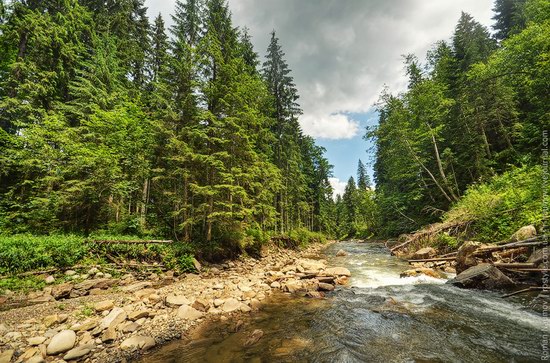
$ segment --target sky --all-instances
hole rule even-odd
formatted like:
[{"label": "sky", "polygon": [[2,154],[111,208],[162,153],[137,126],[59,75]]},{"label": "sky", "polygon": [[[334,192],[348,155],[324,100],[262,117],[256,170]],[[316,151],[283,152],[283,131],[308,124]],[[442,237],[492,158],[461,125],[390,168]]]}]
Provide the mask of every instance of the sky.
[{"label": "sky", "polygon": [[[490,28],[493,0],[228,0],[235,26],[248,27],[256,50],[263,59],[267,48],[271,31],[275,30],[282,46],[299,92],[303,114],[300,118],[300,123],[305,133],[315,138],[318,144],[326,148],[326,156],[334,167],[334,175],[331,181],[336,193],[342,193],[347,179],[355,175],[359,158],[366,163],[372,178],[372,153],[366,152],[373,147],[363,137],[366,125],[375,125],[378,119],[373,106],[385,86],[393,93],[403,91],[406,86],[402,55],[413,53],[423,60],[426,53],[436,41],[450,39],[462,10],[469,13],[478,21]],[[160,12],[170,26],[170,15],[173,11],[175,0],[146,0],[150,16],[154,17]]]}]

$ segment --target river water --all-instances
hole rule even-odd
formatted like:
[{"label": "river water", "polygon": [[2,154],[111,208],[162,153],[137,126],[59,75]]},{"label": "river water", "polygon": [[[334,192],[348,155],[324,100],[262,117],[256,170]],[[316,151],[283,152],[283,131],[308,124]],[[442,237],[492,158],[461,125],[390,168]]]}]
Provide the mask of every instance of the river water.
[{"label": "river water", "polygon": [[[245,319],[237,332],[233,332],[235,323],[213,323],[196,332],[190,339],[171,343],[145,358],[144,362],[204,363],[239,362],[445,362],[541,362],[543,335],[550,334],[550,321],[529,307],[529,298],[519,296],[503,299],[498,292],[464,290],[445,284],[445,280],[426,277],[399,278],[399,273],[408,268],[406,263],[391,256],[382,244],[345,241],[329,246],[325,253],[330,265],[347,267],[353,274],[348,286],[339,287],[323,300],[291,297],[279,293],[260,311]],[[247,347],[245,342],[255,329],[261,329],[265,335],[255,344]],[[335,258],[335,252],[340,249],[347,251],[347,256]]]}]

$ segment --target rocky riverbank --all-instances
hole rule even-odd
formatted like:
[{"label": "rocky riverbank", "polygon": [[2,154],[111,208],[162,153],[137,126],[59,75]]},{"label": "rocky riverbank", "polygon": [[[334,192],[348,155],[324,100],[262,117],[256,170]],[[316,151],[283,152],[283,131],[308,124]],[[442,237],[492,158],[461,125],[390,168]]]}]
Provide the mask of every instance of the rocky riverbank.
[{"label": "rocky riverbank", "polygon": [[325,291],[332,291],[336,284],[345,284],[351,272],[343,267],[328,267],[326,261],[319,259],[319,251],[326,245],[313,245],[301,251],[271,248],[262,259],[243,258],[223,264],[204,267],[200,274],[188,274],[177,276],[170,271],[149,279],[139,281],[130,275],[120,279],[101,276],[95,278],[101,271],[96,268],[82,273],[93,277],[77,284],[67,283],[46,288],[34,298],[45,300],[34,305],[0,312],[0,363],[19,362],[58,362],[69,361],[92,362],[118,362],[133,358],[168,341],[182,337],[191,328],[208,319],[229,320],[236,314],[249,313],[260,309],[264,300],[275,291],[299,294],[313,298],[322,298]]},{"label": "rocky riverbank", "polygon": [[[462,288],[471,288],[495,290],[517,290],[523,292],[542,290],[541,276],[548,271],[548,239],[544,236],[538,235],[534,226],[524,226],[511,236],[509,240],[491,244],[469,241],[464,241],[455,252],[448,253],[441,255],[439,251],[432,247],[424,247],[414,252],[392,250],[392,252],[402,258],[407,258],[413,268],[403,272],[401,277],[414,276],[422,274],[438,278],[445,277],[445,273],[457,273],[456,277],[448,282]],[[524,289],[527,285],[528,289]]]}]

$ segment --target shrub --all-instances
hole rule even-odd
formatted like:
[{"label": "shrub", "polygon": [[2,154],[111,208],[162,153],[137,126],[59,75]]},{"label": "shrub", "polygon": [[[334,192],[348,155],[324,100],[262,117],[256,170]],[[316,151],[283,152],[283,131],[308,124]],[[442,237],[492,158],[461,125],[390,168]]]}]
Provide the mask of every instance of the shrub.
[{"label": "shrub", "polygon": [[465,194],[444,216],[444,222],[472,221],[470,233],[472,237],[484,242],[493,242],[509,238],[520,227],[531,224],[538,226],[542,223],[542,170],[541,166],[516,168],[503,174],[496,176],[488,182],[470,187]]}]

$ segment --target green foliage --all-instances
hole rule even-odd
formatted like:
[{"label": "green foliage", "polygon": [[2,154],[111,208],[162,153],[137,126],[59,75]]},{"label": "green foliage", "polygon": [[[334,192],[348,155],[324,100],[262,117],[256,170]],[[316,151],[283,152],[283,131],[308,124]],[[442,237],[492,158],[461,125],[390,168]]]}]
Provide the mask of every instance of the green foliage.
[{"label": "green foliage", "polygon": [[[541,161],[540,144],[543,130],[550,128],[550,97],[547,91],[550,78],[550,37],[544,36],[550,32],[549,0],[497,0],[495,5],[496,37],[500,42],[495,42],[485,28],[466,13],[462,14],[450,42],[438,42],[428,54],[426,67],[421,65],[413,54],[406,57],[406,69],[410,78],[408,91],[398,95],[391,95],[387,90],[382,93],[378,107],[380,118],[379,125],[368,129],[366,137],[375,143],[375,163],[377,234],[383,236],[394,236],[416,230],[426,224],[438,221],[449,208],[466,203],[475,204],[478,197],[479,208],[454,208],[448,213],[481,213],[471,218],[485,220],[478,227],[479,234],[486,240],[505,235],[516,226],[534,218],[525,214],[512,215],[492,206],[495,201],[516,209],[514,199],[496,195],[491,197],[491,191],[498,194],[495,176],[502,175],[503,180],[516,172],[514,168],[525,165],[526,170],[536,170]],[[528,194],[515,199],[519,201],[533,195],[534,188],[518,180],[517,194]],[[499,217],[489,223],[486,219],[489,213],[504,213],[508,217]]]},{"label": "green foliage", "polygon": [[521,168],[513,169],[501,175],[495,177],[488,182],[470,187],[462,199],[451,208],[444,216],[444,221],[451,222],[472,221],[470,233],[477,239],[484,242],[493,242],[509,238],[516,230],[523,226],[533,224],[540,227],[542,223],[542,168],[538,166],[533,167],[527,166]]},{"label": "green foliage", "polygon": [[457,237],[453,236],[451,236],[447,233],[442,233],[437,236],[436,244],[440,247],[444,248],[448,248],[455,249],[459,246],[459,241]]},{"label": "green foliage", "polygon": [[33,270],[42,269],[50,267],[60,267],[60,268],[73,266],[86,256],[89,250],[89,245],[83,243],[83,238],[71,235],[63,235],[42,236],[38,237],[26,234],[8,236],[0,235],[0,274],[11,274]]},{"label": "green foliage", "polygon": [[[64,0],[60,2],[34,2],[14,1],[0,11],[0,227],[5,233],[47,235],[62,234],[91,235],[104,234],[145,236],[153,234],[193,243],[206,256],[225,256],[240,252],[252,240],[264,240],[265,236],[245,234],[247,226],[255,226],[264,234],[270,231],[287,232],[297,227],[328,233],[333,229],[330,178],[332,167],[312,138],[303,135],[298,120],[299,110],[297,90],[274,32],[262,73],[257,68],[260,64],[249,34],[234,27],[226,0],[189,0],[176,2],[171,38],[166,33],[164,21],[159,15],[150,25],[143,0],[101,1],[89,0]],[[36,237],[26,256],[20,256],[9,246],[4,268],[26,270],[42,266],[60,266],[82,258],[86,247],[75,248],[74,259],[61,250],[58,258],[45,252],[42,257],[33,254],[52,241]],[[99,252],[144,260],[167,259],[187,270],[191,254],[150,248],[109,246]],[[15,266],[13,257],[29,257],[20,267]]]},{"label": "green foliage", "polygon": [[42,289],[46,285],[44,279],[33,276],[27,277],[9,277],[0,279],[0,294],[3,294],[6,290],[15,291],[23,291],[21,292],[33,291]]},{"label": "green foliage", "polygon": [[305,247],[312,243],[326,243],[326,238],[324,234],[316,232],[312,232],[304,228],[300,228],[291,231],[288,235],[290,239],[296,242],[298,246]]}]

